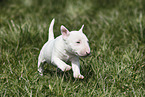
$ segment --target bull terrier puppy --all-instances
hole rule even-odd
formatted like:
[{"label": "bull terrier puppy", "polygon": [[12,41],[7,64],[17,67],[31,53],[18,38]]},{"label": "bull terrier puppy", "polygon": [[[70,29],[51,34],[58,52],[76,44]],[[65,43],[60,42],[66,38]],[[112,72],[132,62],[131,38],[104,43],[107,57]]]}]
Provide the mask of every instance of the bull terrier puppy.
[{"label": "bull terrier puppy", "polygon": [[[53,28],[54,22],[55,20],[53,19],[50,25],[49,29],[49,33],[48,40],[44,45],[41,50],[38,59],[38,70],[41,76],[42,74],[43,76],[43,70],[44,72],[43,65],[44,67],[44,62],[47,62],[48,64],[52,64],[56,66],[62,70],[63,71],[67,71],[71,69],[72,68],[73,72],[73,77],[76,78],[83,79],[84,77],[80,72],[80,68],[79,57],[81,57],[88,56],[90,53],[90,48],[88,42],[88,40],[86,36],[82,31],[84,26],[83,24],[81,28],[79,31],[70,31],[65,27],[62,24],[61,29],[61,35],[54,39]],[[70,61],[72,66],[72,67],[70,66],[65,63],[65,62]]]}]

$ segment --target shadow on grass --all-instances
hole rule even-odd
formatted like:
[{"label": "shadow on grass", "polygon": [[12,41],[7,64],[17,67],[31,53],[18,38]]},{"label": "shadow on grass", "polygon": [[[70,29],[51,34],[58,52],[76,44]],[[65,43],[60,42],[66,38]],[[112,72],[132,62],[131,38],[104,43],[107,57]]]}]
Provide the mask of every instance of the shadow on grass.
[{"label": "shadow on grass", "polygon": [[[71,80],[73,82],[77,81],[81,81],[88,82],[90,78],[94,77],[94,73],[91,71],[85,71],[82,69],[81,73],[82,71],[82,76],[83,74],[85,78],[83,79],[76,79],[73,77],[73,73],[72,69],[68,71],[64,72],[62,71],[58,68],[57,67],[46,63],[44,68],[45,68],[44,72],[43,73],[44,76],[55,77],[56,76],[60,78],[63,78],[65,82],[66,81]],[[86,70],[88,70],[87,68]]]},{"label": "shadow on grass", "polygon": [[67,80],[71,78],[72,79],[73,79],[73,75],[72,70],[70,70],[66,72],[61,71],[60,69],[53,65],[45,63],[43,75],[46,76],[54,77],[55,76],[64,78],[64,80]]}]

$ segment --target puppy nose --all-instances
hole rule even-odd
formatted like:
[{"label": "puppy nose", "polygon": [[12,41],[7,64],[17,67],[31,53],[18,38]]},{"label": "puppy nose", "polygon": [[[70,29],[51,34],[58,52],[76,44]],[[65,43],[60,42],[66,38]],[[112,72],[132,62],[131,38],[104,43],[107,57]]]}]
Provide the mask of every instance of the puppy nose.
[{"label": "puppy nose", "polygon": [[87,57],[89,54],[90,56],[90,52],[86,52]]}]

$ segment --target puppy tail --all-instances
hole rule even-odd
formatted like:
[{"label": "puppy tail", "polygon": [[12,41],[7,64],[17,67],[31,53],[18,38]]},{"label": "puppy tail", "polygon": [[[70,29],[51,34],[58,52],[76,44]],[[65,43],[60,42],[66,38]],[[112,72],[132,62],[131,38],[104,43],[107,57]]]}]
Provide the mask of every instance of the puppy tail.
[{"label": "puppy tail", "polygon": [[49,29],[48,41],[49,40],[50,40],[54,39],[53,28],[55,19],[54,18],[51,22]]}]

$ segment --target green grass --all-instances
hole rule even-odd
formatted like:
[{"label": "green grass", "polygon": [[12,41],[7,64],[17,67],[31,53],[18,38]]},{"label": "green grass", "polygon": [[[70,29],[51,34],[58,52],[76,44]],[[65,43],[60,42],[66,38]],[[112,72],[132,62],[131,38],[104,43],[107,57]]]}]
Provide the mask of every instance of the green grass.
[{"label": "green grass", "polygon": [[[10,96],[16,96],[21,97],[34,96],[43,97],[50,96],[67,97],[71,96],[76,97],[87,97],[85,96],[94,97],[110,97],[114,96],[121,97],[145,97],[145,5],[145,0],[68,0],[70,1],[64,0],[1,0],[0,3],[0,93],[1,97]],[[48,29],[50,22],[54,18],[56,19],[54,28],[55,36],[60,35],[60,25],[64,25],[70,30],[79,30],[83,23],[85,25],[84,32],[87,36],[90,42],[90,46],[92,54],[89,57],[80,59],[81,65],[81,73],[86,77],[82,80],[76,79],[73,78],[72,71],[69,71],[64,73],[58,70],[50,64],[46,64],[44,77],[39,75],[37,69],[37,60],[40,50],[43,45],[47,40],[48,34]]]}]

